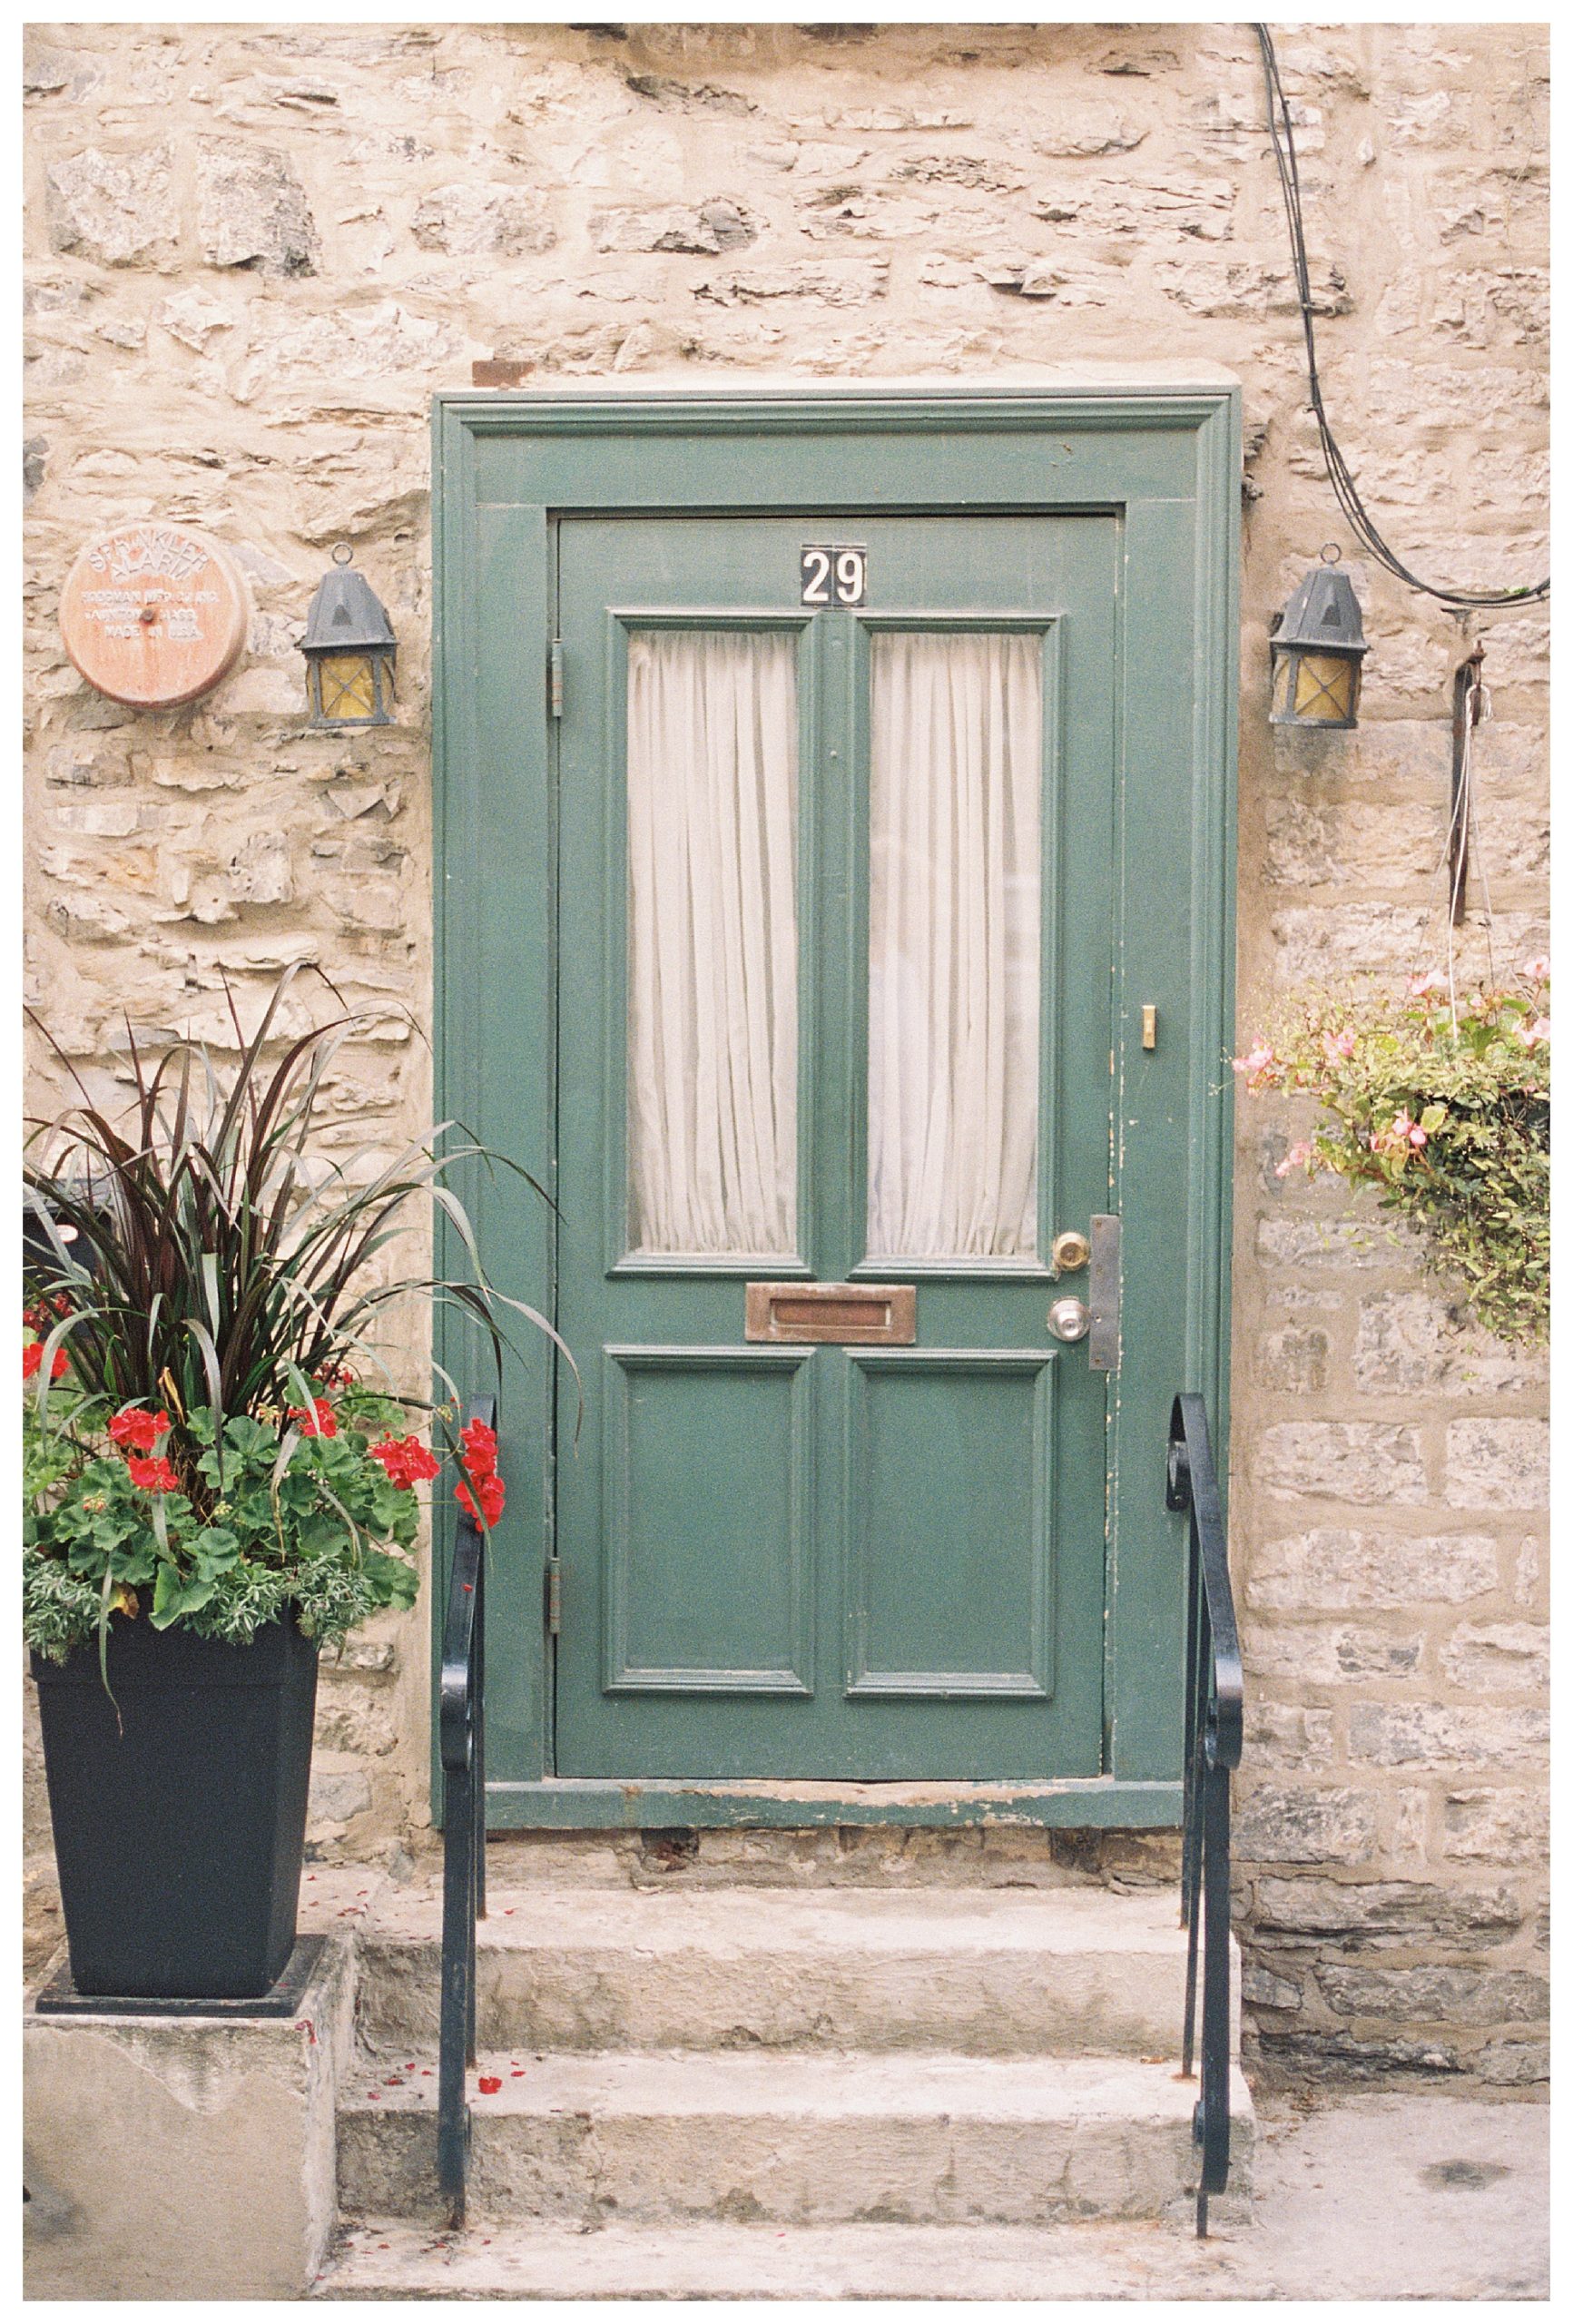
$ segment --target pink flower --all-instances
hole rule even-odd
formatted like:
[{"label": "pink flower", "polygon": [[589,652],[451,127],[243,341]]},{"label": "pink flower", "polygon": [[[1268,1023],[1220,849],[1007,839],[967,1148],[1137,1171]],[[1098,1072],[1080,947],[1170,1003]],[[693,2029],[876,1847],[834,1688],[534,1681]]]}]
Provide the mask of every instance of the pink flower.
[{"label": "pink flower", "polygon": [[1524,962],[1519,972],[1522,977],[1533,982],[1542,982],[1550,979],[1551,966],[1548,956],[1538,955]]},{"label": "pink flower", "polygon": [[1519,1027],[1519,1039],[1528,1049],[1540,1043],[1549,1046],[1551,1036],[1551,1021],[1548,1016],[1542,1015],[1529,1024]]},{"label": "pink flower", "polygon": [[1407,985],[1410,997],[1422,997],[1432,992],[1440,992],[1447,990],[1447,979],[1438,972],[1432,971],[1419,975],[1411,975]]},{"label": "pink flower", "polygon": [[1324,1032],[1322,1037],[1324,1054],[1331,1064],[1342,1059],[1348,1059],[1354,1055],[1356,1038],[1352,1028],[1343,1027],[1335,1036]]},{"label": "pink flower", "polygon": [[1406,1108],[1401,1108],[1394,1118],[1388,1131],[1373,1142],[1391,1147],[1421,1148],[1429,1142],[1427,1133],[1418,1121],[1409,1116]]},{"label": "pink flower", "polygon": [[1275,1168],[1275,1175],[1281,1178],[1287,1177],[1295,1168],[1310,1164],[1314,1149],[1310,1140],[1301,1140],[1293,1145]]},{"label": "pink flower", "polygon": [[1245,1076],[1248,1089],[1255,1091],[1271,1083],[1279,1067],[1279,1062],[1271,1045],[1258,1037],[1247,1053],[1232,1060],[1234,1070]]}]

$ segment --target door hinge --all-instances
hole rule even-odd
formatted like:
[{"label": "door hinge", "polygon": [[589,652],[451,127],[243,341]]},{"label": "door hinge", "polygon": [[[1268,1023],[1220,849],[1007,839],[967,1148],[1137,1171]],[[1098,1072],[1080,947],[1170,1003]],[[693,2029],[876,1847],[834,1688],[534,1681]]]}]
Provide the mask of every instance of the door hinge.
[{"label": "door hinge", "polygon": [[557,1560],[549,1560],[546,1568],[546,1623],[548,1635],[557,1636],[561,1629],[561,1565]]},{"label": "door hinge", "polygon": [[549,715],[555,720],[563,717],[564,694],[564,651],[561,640],[552,640],[548,646],[547,665]]}]

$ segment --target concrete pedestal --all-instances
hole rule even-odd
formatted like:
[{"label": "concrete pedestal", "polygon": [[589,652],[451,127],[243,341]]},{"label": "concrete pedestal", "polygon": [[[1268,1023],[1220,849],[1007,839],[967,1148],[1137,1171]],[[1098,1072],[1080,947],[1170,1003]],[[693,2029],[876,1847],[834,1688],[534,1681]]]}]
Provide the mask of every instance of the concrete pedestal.
[{"label": "concrete pedestal", "polygon": [[157,2015],[113,2012],[63,2015],[40,2014],[30,1995],[25,2015],[25,2295],[31,2299],[298,2299],[305,2294],[324,2261],[336,2221],[336,2101],[351,2036],[352,1992],[347,1947],[329,1941],[292,2015],[283,2018]]}]

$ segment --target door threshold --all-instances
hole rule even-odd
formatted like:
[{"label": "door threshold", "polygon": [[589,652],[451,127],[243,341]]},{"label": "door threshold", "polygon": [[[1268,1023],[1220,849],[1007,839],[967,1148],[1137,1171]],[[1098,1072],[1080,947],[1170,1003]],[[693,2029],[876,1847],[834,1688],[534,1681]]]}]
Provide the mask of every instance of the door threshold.
[{"label": "door threshold", "polygon": [[708,1828],[752,1826],[784,1829],[848,1825],[938,1827],[1015,1825],[1072,1828],[1178,1829],[1182,1821],[1183,1790],[1180,1779],[1143,1781],[1096,1777],[1038,1782],[852,1781],[777,1779],[703,1782],[682,1779],[546,1779],[537,1782],[487,1782],[486,1819],[488,1829]]}]

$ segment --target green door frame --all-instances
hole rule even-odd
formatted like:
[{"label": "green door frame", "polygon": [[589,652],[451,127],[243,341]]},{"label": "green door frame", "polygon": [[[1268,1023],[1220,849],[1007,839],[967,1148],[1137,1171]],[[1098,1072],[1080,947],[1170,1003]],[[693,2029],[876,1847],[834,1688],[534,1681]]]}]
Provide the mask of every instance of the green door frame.
[{"label": "green door frame", "polygon": [[[1178,1825],[1183,1524],[1162,1514],[1168,1405],[1182,1387],[1207,1395],[1226,1474],[1232,1094],[1221,1068],[1233,1024],[1240,389],[1219,379],[1194,386],[815,388],[455,392],[434,399],[434,1018],[437,1113],[501,1144],[497,1124],[529,1125],[511,1155],[555,1189],[555,767],[546,652],[555,609],[550,520],[556,514],[834,510],[1115,514],[1123,530],[1115,985],[1117,1206],[1131,1234],[1169,1169],[1143,1125],[1185,1121],[1190,1156],[1185,1261],[1165,1289],[1185,1377],[1148,1377],[1141,1344],[1127,1337],[1111,1395],[1111,1496],[1160,1513],[1136,1526],[1109,1522],[1104,1774],[1040,1785],[685,1784],[555,1779],[543,1604],[553,1525],[552,1369],[544,1354],[506,1374],[501,1418],[512,1492],[489,1575],[488,1739],[531,1776],[487,1785],[493,1828],[998,1822],[1161,1828]],[[550,1310],[555,1270],[550,1211],[539,1203],[529,1213],[526,1280],[504,1287]],[[476,1172],[462,1187],[485,1248],[488,1211],[509,1196]],[[459,1380],[478,1354],[454,1326],[439,1332],[437,1357]],[[1140,1008],[1159,995],[1165,1031],[1155,1053],[1139,1048]],[[448,1541],[434,1543],[434,1689]],[[1155,909],[1143,898],[1174,893],[1175,863],[1189,867],[1181,909]],[[1151,1681],[1166,1664],[1175,1674],[1172,1702]],[[1140,928],[1139,961],[1127,970],[1127,931]],[[439,1223],[443,1269],[460,1263]],[[1127,787],[1142,798],[1141,816],[1124,817]]]}]

